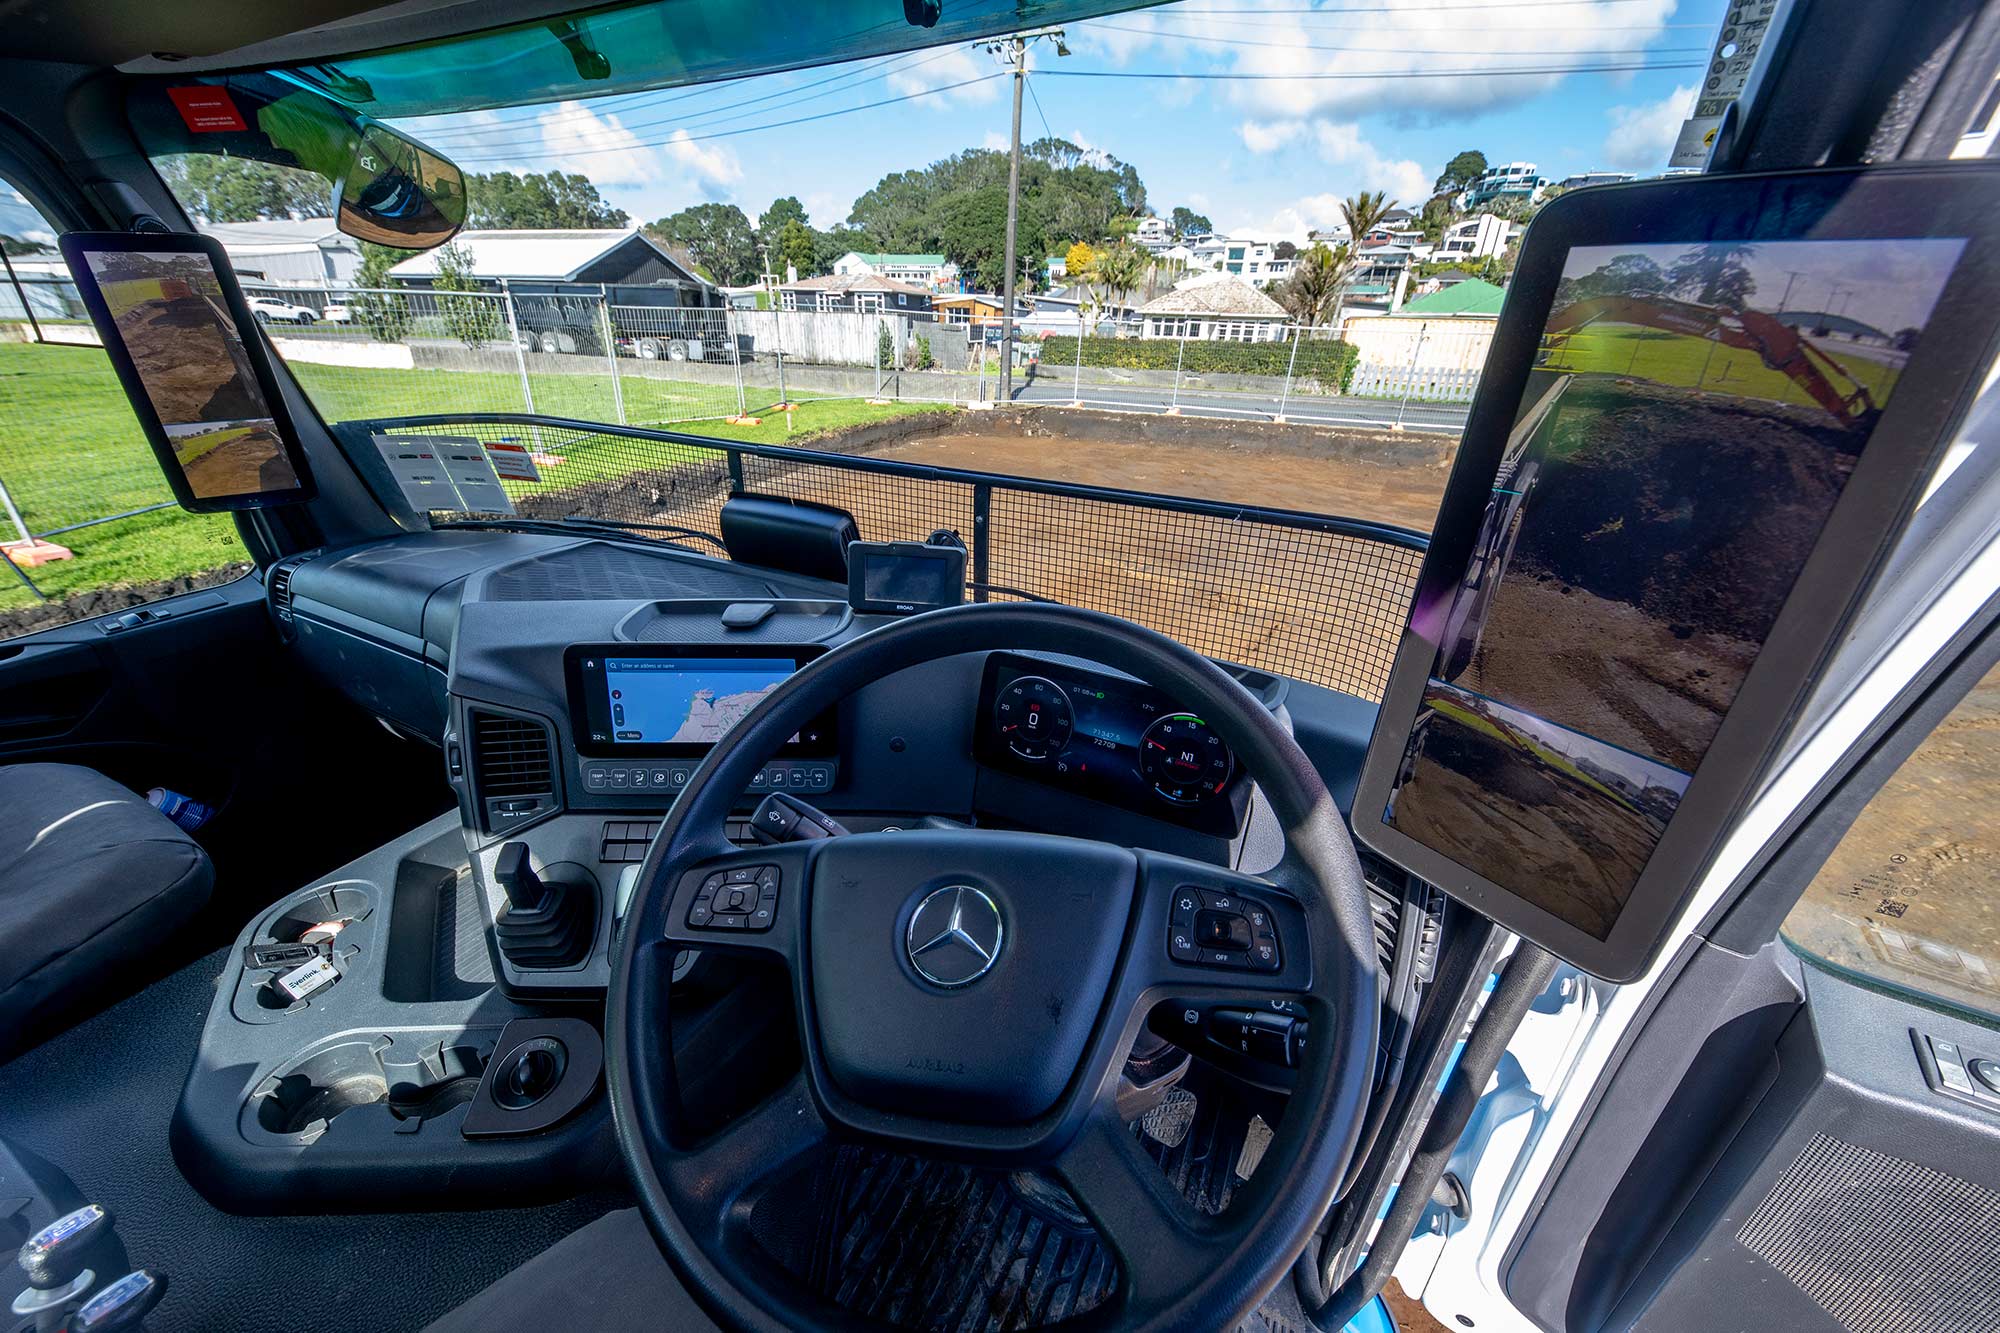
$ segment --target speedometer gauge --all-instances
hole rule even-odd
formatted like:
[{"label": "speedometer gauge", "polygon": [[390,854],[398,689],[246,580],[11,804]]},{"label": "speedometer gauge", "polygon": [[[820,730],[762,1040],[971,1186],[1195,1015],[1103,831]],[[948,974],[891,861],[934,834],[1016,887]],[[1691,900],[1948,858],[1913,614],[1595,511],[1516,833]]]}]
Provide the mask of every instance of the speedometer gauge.
[{"label": "speedometer gauge", "polygon": [[1195,805],[1221,792],[1233,771],[1233,758],[1221,739],[1202,719],[1187,713],[1179,713],[1160,718],[1145,731],[1140,748],[1140,770],[1158,796],[1176,804]]},{"label": "speedometer gauge", "polygon": [[1041,761],[1061,752],[1070,740],[1073,724],[1073,713],[1069,697],[1060,686],[1041,676],[1024,676],[1015,679],[1001,690],[996,701],[994,721],[1001,738],[1013,753],[1024,760]]}]

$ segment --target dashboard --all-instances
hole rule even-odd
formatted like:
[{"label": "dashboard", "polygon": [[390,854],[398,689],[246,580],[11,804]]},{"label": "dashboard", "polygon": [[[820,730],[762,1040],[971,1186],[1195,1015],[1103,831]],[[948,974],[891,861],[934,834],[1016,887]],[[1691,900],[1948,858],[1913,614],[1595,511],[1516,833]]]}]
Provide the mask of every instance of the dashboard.
[{"label": "dashboard", "polygon": [[[468,853],[491,916],[506,902],[496,871],[502,846],[526,840],[538,866],[596,884],[605,904],[589,958],[569,970],[524,970],[497,960],[513,993],[588,998],[607,984],[614,924],[662,818],[711,745],[761,697],[813,658],[895,619],[852,609],[844,586],[665,547],[527,533],[435,531],[289,558],[266,576],[272,616],[302,665],[377,719],[436,746],[458,800]],[[1248,775],[1199,716],[1151,685],[1077,656],[979,651],[928,663],[870,682],[770,756],[739,800],[727,835],[750,842],[749,815],[764,792],[793,792],[855,832],[951,825],[1025,829],[1101,840],[1263,873],[1283,855],[1282,832]],[[1352,800],[1376,705],[1329,689],[1220,663],[1295,736],[1344,811]],[[1435,949],[1437,901],[1423,884],[1364,857],[1388,993],[1417,983],[1424,948]],[[1271,1062],[1205,1019],[1175,1039],[1196,1042],[1249,1077],[1269,1079]],[[1385,1025],[1384,1061],[1391,1053],[1400,1021]]]}]

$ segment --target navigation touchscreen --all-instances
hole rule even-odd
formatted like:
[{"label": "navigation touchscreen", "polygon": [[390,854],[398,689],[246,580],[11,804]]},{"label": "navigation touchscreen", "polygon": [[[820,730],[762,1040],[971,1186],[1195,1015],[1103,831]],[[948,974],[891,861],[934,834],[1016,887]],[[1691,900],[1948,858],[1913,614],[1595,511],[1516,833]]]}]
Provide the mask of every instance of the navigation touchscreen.
[{"label": "navigation touchscreen", "polygon": [[[816,652],[787,647],[768,649],[709,646],[670,648],[642,645],[575,646],[568,651],[572,701],[579,749],[590,755],[688,756],[704,754]],[[803,755],[831,754],[832,720],[822,719],[794,736],[781,753]]]},{"label": "navigation touchscreen", "polygon": [[[1918,359],[1930,350],[1940,307],[1969,246],[1967,235],[1775,235],[1753,215],[1739,234],[1565,245],[1547,260],[1553,283],[1496,461],[1489,452],[1476,510],[1458,471],[1411,612],[1395,721],[1386,705],[1371,752],[1370,817],[1389,833],[1356,831],[1399,852],[1414,844],[1447,864],[1470,872],[1577,935],[1610,942],[1710,755],[1799,582]],[[1842,608],[1835,604],[1781,640],[1807,672]],[[1878,542],[1860,539],[1843,557],[1857,579]],[[1907,467],[1883,493],[1898,502],[1919,474]],[[1788,705],[1765,700],[1756,722],[1775,728]]]}]

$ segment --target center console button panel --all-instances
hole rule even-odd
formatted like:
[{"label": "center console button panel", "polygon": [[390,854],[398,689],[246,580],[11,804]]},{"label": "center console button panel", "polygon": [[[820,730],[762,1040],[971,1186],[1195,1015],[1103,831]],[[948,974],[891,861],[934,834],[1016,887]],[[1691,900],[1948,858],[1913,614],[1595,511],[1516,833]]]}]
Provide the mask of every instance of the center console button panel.
[{"label": "center console button panel", "polygon": [[[687,784],[698,762],[624,762],[612,760],[580,759],[583,791],[594,795],[634,797],[654,806],[672,800]],[[835,760],[820,760],[809,762],[771,763],[754,776],[748,790],[759,795],[778,790],[806,793],[826,793],[833,789],[838,766]]]}]

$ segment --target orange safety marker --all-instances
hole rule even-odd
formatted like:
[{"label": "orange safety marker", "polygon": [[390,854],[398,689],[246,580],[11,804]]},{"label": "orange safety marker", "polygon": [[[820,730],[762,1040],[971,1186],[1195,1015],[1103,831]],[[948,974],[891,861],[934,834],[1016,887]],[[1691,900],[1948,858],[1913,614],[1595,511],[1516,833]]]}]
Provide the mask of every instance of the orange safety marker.
[{"label": "orange safety marker", "polygon": [[54,543],[38,539],[0,542],[0,549],[4,549],[7,559],[20,568],[34,568],[51,562],[73,558],[73,553],[70,549]]}]

